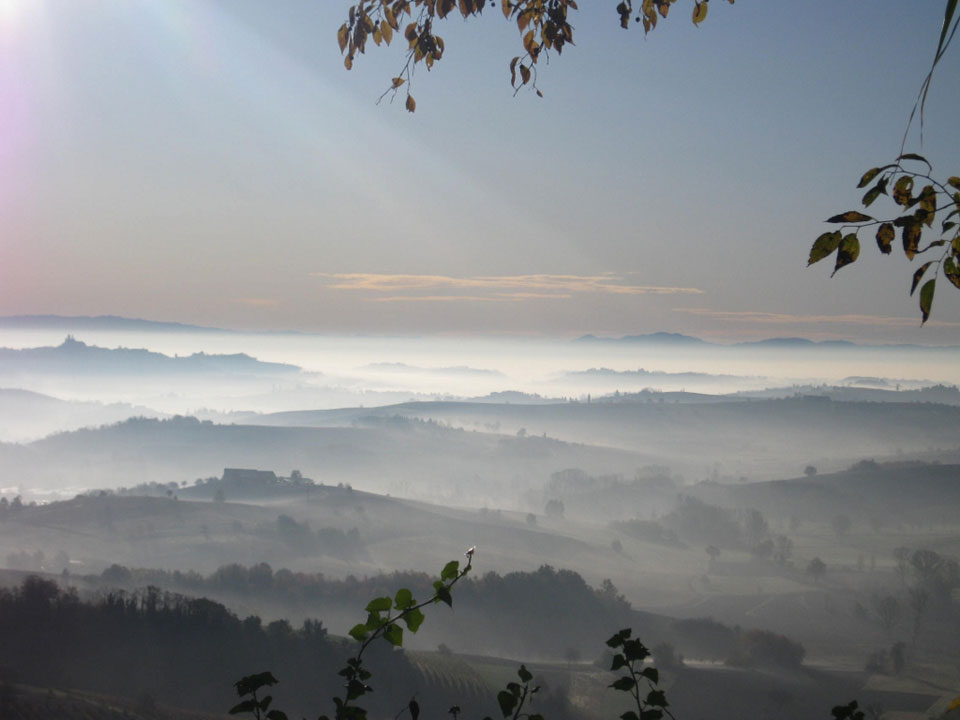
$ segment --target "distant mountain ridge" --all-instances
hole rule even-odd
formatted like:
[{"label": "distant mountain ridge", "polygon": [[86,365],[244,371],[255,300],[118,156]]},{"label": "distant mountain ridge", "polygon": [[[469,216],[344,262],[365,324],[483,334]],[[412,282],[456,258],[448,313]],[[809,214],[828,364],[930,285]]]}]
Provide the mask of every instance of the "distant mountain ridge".
[{"label": "distant mountain ridge", "polygon": [[[0,316],[0,329],[23,330],[27,329],[75,331],[88,330],[105,331],[176,332],[203,333],[235,333],[240,331],[225,328],[202,326],[176,322],[157,321],[111,315],[91,316],[38,315]],[[586,334],[574,339],[576,343],[644,344],[679,346],[757,347],[887,348],[924,348],[946,350],[960,350],[959,345],[935,346],[890,343],[880,344],[862,344],[847,340],[815,340],[799,337],[778,337],[730,343],[719,343],[680,333],[660,331],[651,333],[610,337]],[[256,331],[268,334],[320,335],[324,334],[289,330]],[[462,368],[441,368],[454,371]]]},{"label": "distant mountain ridge", "polygon": [[758,348],[841,348],[856,349],[865,348],[904,349],[911,348],[937,350],[959,350],[960,346],[930,346],[911,344],[862,344],[847,340],[814,340],[798,337],[779,337],[731,343],[718,343],[683,334],[664,332],[614,337],[605,337],[588,334],[576,338],[573,342],[582,343],[597,343],[630,345],[695,346]]},{"label": "distant mountain ridge", "polygon": [[20,349],[0,348],[0,374],[12,374],[65,373],[90,375],[111,374],[230,373],[281,374],[301,372],[301,368],[295,365],[260,361],[246,354],[212,355],[200,352],[184,357],[174,357],[143,349],[109,349],[91,345],[68,336],[60,346]]},{"label": "distant mountain ridge", "polygon": [[82,330],[115,331],[185,332],[209,332],[228,333],[233,331],[220,328],[206,327],[180,323],[155,321],[110,315],[96,316],[25,315],[0,317],[0,329],[48,329],[69,331]]}]

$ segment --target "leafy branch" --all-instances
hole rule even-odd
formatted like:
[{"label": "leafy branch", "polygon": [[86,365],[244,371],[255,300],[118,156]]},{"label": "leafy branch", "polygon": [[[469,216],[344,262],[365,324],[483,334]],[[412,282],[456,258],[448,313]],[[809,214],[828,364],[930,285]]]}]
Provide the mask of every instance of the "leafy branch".
[{"label": "leafy branch", "polygon": [[[923,324],[929,319],[935,292],[937,275],[941,273],[960,290],[960,226],[955,218],[960,214],[960,176],[951,176],[945,181],[938,181],[931,175],[932,167],[924,157],[914,153],[900,154],[894,163],[871,169],[864,173],[856,187],[863,189],[873,183],[860,202],[867,209],[882,195],[888,196],[894,204],[911,211],[883,220],[852,210],[830,217],[826,222],[840,224],[840,229],[821,234],[812,245],[809,256],[808,266],[836,253],[834,273],[856,261],[860,253],[859,232],[876,226],[875,240],[881,253],[890,254],[899,228],[904,255],[910,260],[935,248],[944,248],[938,257],[924,263],[913,273],[910,294],[914,294],[929,269],[934,268],[930,278],[920,288],[919,302]],[[941,232],[924,247],[920,247],[924,228],[931,229],[939,216]],[[922,184],[922,188],[914,195],[915,188]],[[922,166],[927,169],[910,169]]]},{"label": "leafy branch", "polygon": [[[343,697],[333,697],[335,707],[334,720],[367,720],[367,711],[353,702],[374,690],[367,682],[373,674],[363,666],[363,654],[377,638],[382,638],[395,647],[402,647],[404,630],[401,623],[412,633],[416,633],[425,618],[421,608],[442,602],[452,607],[451,588],[470,572],[475,548],[470,548],[465,554],[467,561],[461,569],[459,561],[449,561],[441,571],[440,578],[433,583],[434,593],[429,599],[418,603],[408,588],[399,588],[394,597],[386,596],[375,598],[366,605],[367,621],[353,626],[348,634],[361,644],[356,654],[349,658],[338,674],[345,679],[345,691]],[[277,681],[270,672],[243,677],[235,685],[239,696],[251,695],[229,711],[233,714],[252,712],[257,720],[287,720],[286,715],[278,710],[266,711],[272,698],[258,699],[257,691],[265,685],[274,685]],[[420,706],[412,699],[407,707],[413,720],[417,720]],[[318,720],[329,720],[328,716],[322,715]]]},{"label": "leafy branch", "polygon": [[[952,176],[942,183],[931,177],[932,165],[922,156],[904,151],[912,124],[919,110],[921,146],[925,106],[934,73],[955,35],[960,21],[960,16],[956,13],[958,0],[946,0],[939,41],[930,68],[925,77],[908,119],[896,162],[867,170],[856,187],[863,188],[879,177],[878,181],[862,198],[862,205],[867,208],[881,195],[889,195],[888,190],[892,182],[892,200],[905,209],[917,207],[915,212],[884,221],[880,221],[857,211],[849,211],[829,218],[826,222],[845,223],[839,230],[822,234],[811,247],[808,266],[837,252],[835,267],[831,277],[841,268],[856,261],[860,253],[859,230],[877,225],[876,242],[881,253],[890,254],[896,231],[900,227],[904,253],[909,260],[934,248],[944,248],[939,257],[923,264],[913,273],[910,291],[912,297],[930,267],[934,267],[932,275],[920,289],[919,301],[922,325],[929,319],[936,288],[936,278],[941,271],[947,280],[960,290],[960,228],[954,219],[960,212],[960,177]],[[948,213],[941,220],[940,237],[920,249],[923,227],[931,228],[940,212]],[[928,172],[904,169],[904,161],[925,164]],[[917,180],[928,182],[915,197],[913,191]],[[854,233],[842,234],[847,227],[854,227]]]},{"label": "leafy branch", "polygon": [[[406,86],[406,110],[415,112],[416,104],[410,91],[413,73],[417,64],[422,62],[428,71],[444,56],[445,40],[434,32],[435,21],[445,19],[456,12],[465,20],[481,15],[486,5],[494,5],[497,0],[360,0],[348,8],[348,18],[337,31],[337,38],[346,69],[351,70],[358,56],[365,53],[368,39],[378,46],[391,44],[395,32],[400,32],[401,23],[406,22],[402,35],[408,44],[405,63],[378,100],[390,95],[392,100],[402,86]],[[573,45],[574,27],[568,20],[569,12],[578,10],[577,0],[499,0],[505,20],[516,23],[524,53],[511,59],[509,66],[514,95],[527,85],[539,96],[543,95],[536,83],[538,62],[554,50],[560,56],[566,44]],[[635,12],[633,0],[621,0],[616,7],[621,27],[628,29],[633,21],[642,25],[646,34],[656,27],[659,19],[665,19],[676,0],[640,0]],[[697,26],[707,18],[708,0],[693,0],[692,22]]]},{"label": "leafy branch", "polygon": [[637,707],[637,711],[627,711],[620,716],[621,720],[660,720],[665,715],[673,720],[674,716],[667,708],[669,704],[663,690],[658,688],[659,672],[654,666],[645,667],[645,660],[652,655],[639,639],[631,639],[632,631],[629,627],[618,632],[606,641],[608,646],[619,651],[614,655],[611,667],[612,672],[626,668],[626,673],[608,686],[619,691],[630,693]]},{"label": "leafy branch", "polygon": [[[500,691],[497,696],[498,703],[505,719],[518,720],[523,717],[529,720],[545,720],[541,715],[522,712],[524,705],[540,690],[539,686],[530,687],[533,676],[522,663],[517,674],[523,686],[516,682],[509,682],[504,690]],[[492,720],[487,717],[483,720]]]}]

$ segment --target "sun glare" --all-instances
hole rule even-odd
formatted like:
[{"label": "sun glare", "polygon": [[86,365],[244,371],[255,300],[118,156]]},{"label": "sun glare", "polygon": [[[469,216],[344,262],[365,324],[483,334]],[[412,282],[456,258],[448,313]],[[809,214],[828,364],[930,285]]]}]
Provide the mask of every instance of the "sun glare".
[{"label": "sun glare", "polygon": [[0,28],[6,28],[14,25],[17,20],[23,12],[24,4],[23,0],[0,0]]}]

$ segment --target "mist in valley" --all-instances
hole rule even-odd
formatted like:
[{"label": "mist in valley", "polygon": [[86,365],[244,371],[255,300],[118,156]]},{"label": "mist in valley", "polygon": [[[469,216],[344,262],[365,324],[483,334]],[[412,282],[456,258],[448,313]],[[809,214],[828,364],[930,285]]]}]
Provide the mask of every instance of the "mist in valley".
[{"label": "mist in valley", "polygon": [[[157,617],[193,616],[192,597],[222,603],[226,644],[233,625],[281,670],[296,653],[342,654],[350,641],[331,641],[361,620],[368,600],[404,589],[427,598],[439,569],[474,546],[473,572],[454,589],[452,607],[430,606],[422,630],[405,638],[403,667],[380,669],[422,678],[437,708],[458,694],[485,708],[486,688],[515,662],[527,662],[551,689],[548,702],[557,715],[598,717],[610,707],[602,692],[609,661],[602,642],[622,627],[634,627],[669,684],[675,713],[733,718],[761,706],[784,717],[807,717],[848,696],[897,712],[927,711],[955,682],[960,631],[960,529],[960,420],[954,348],[881,348],[786,342],[730,346],[661,335],[623,340],[463,341],[189,332],[100,333],[80,328],[57,340],[54,331],[6,331],[0,358],[0,473],[0,564],[11,619],[32,592],[73,593],[50,606],[100,614],[119,601],[143,609],[144,634]],[[15,682],[62,684],[153,702],[171,692],[148,668],[120,683],[84,678],[70,667],[83,656],[82,642],[66,633],[56,673],[47,660],[14,661],[25,647],[12,642],[0,664],[20,667]],[[190,707],[218,713],[230,704],[230,677],[217,692],[194,684],[180,677]],[[288,707],[310,712],[319,694],[298,695],[292,683],[276,692]],[[716,683],[735,699],[719,716],[698,691]],[[33,574],[56,584],[42,590],[23,584]],[[173,659],[190,643],[164,650]],[[907,357],[912,377],[900,376]]]}]

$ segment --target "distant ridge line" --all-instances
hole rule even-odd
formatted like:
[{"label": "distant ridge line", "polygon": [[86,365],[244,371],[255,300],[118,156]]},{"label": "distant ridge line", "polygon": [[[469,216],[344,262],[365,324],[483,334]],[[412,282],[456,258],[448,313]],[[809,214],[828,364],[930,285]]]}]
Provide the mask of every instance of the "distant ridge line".
[{"label": "distant ridge line", "polygon": [[16,315],[14,316],[0,316],[0,328],[11,329],[98,330],[131,330],[161,332],[204,332],[231,333],[236,331],[219,328],[200,326],[174,322],[155,321],[111,315],[89,316],[33,315]]},{"label": "distant ridge line", "polygon": [[579,343],[591,343],[678,346],[746,347],[798,348],[802,347],[817,348],[837,348],[860,349],[879,348],[892,349],[960,350],[959,345],[922,345],[902,343],[898,344],[862,344],[847,340],[814,340],[798,337],[778,337],[730,343],[718,343],[687,335],[665,332],[656,332],[639,335],[626,335],[618,337],[606,337],[590,334],[582,335],[572,341]]}]

